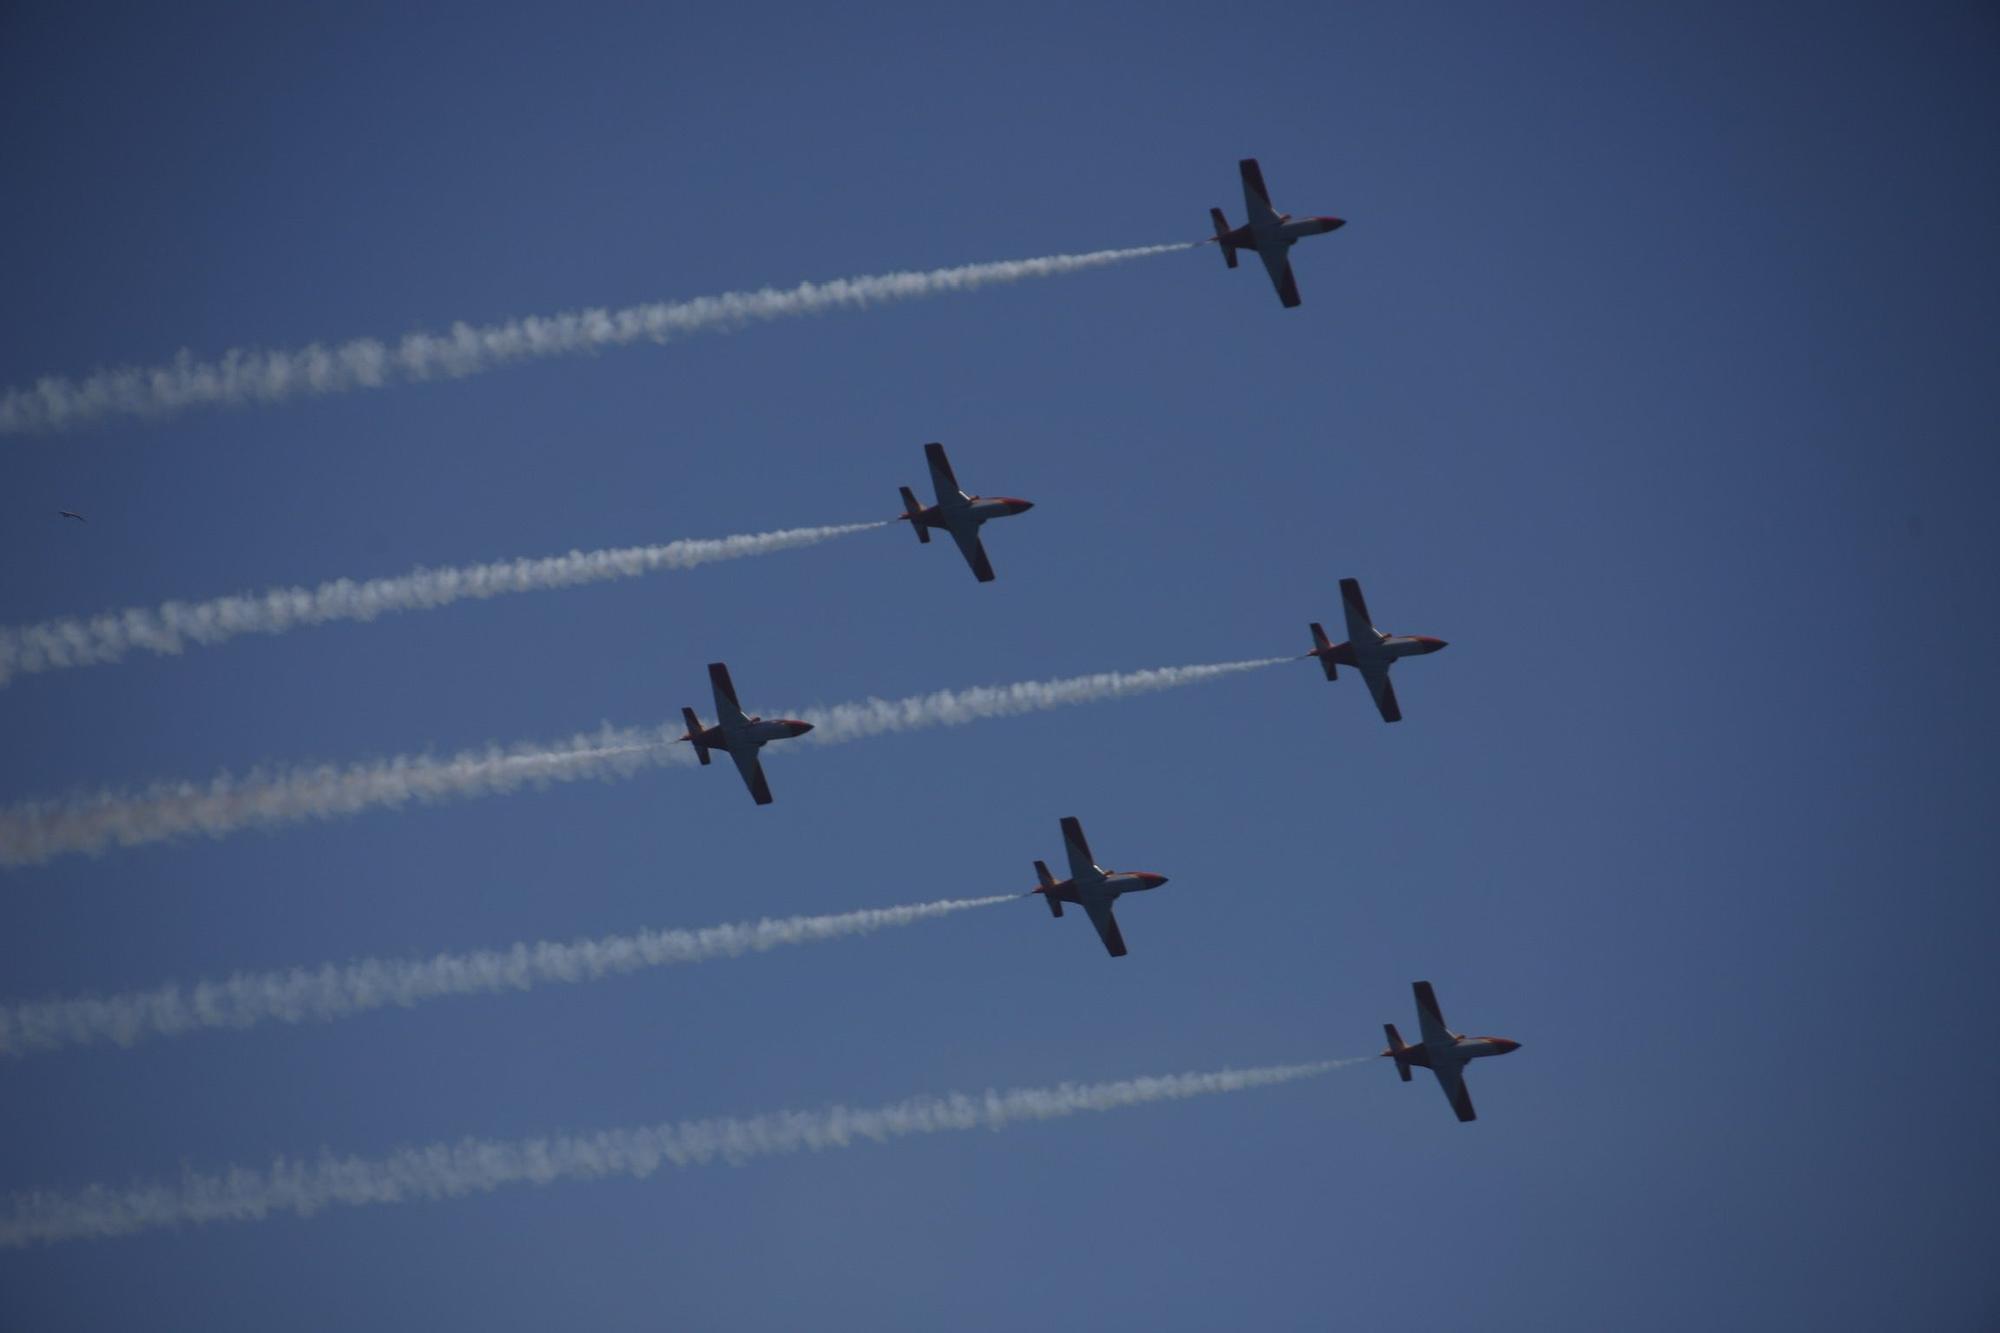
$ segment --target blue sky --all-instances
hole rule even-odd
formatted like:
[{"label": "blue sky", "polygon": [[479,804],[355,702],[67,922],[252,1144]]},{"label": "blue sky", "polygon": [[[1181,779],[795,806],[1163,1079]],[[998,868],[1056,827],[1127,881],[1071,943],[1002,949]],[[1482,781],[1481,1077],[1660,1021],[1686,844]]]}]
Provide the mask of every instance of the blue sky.
[{"label": "blue sky", "polygon": [[1103,860],[1173,877],[1120,912],[1132,956],[1110,963],[1079,922],[1024,902],[848,943],[351,1020],[38,1056],[0,1071],[0,1188],[118,1184],[274,1157],[1003,1087],[1367,1054],[1429,976],[1456,1026],[1526,1043],[1473,1073],[1477,1125],[1381,1064],[1236,1096],[753,1164],[0,1253],[0,1322],[12,1327],[965,1327],[1975,1328],[1995,1318],[1993,1076],[1973,1036],[1994,1002],[1992,619],[1994,18],[1980,7],[1307,7],[1261,15],[1202,7],[534,8],[356,5],[324,10],[12,7],[0,23],[2,385],[96,368],[859,274],[1200,237],[1211,204],[1240,215],[1234,160],[1258,155],[1282,209],[1351,220],[1296,251],[1302,310],[1204,250],[1015,287],[391,390],[0,441],[0,622],[436,565],[887,516],[939,438],[969,487],[1038,502],[990,534],[996,584],[892,528],[805,552],[32,678],[0,690],[0,801],[307,759],[349,760],[667,720],[727,657],[752,709],[1301,650],[1355,574],[1385,628],[1448,638],[1449,651],[1399,668],[1401,726],[1305,662],[1179,692],[773,759],[777,806],[755,809],[726,770],[685,771],[57,862],[0,883],[0,991],[17,1000],[275,967],[1024,889],[1074,812]]}]

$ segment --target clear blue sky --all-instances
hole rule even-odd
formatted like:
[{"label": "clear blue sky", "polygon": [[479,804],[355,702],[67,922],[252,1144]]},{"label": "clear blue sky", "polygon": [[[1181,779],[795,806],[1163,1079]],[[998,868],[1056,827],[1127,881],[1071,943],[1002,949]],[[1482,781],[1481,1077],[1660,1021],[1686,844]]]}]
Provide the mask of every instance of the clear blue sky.
[{"label": "clear blue sky", "polygon": [[61,862],[0,881],[0,989],[13,1000],[300,964],[1025,888],[1075,812],[1104,860],[1173,877],[1121,913],[1132,956],[1105,960],[1081,923],[1025,903],[856,942],[353,1020],[37,1057],[0,1070],[0,1190],[119,1183],[330,1147],[341,1150],[1372,1052],[1428,976],[1456,1026],[1526,1043],[1473,1072],[1476,1126],[1382,1063],[1241,1096],[794,1159],[0,1254],[0,1324],[10,1328],[1155,1328],[1974,1328],[1999,1316],[1991,1059],[1994,822],[1995,20],[1989,6],[1390,6],[1182,7],[428,6],[10,7],[0,19],[0,385],[98,367],[821,278],[1200,237],[1211,204],[1240,214],[1234,160],[1260,156],[1281,208],[1351,220],[1297,251],[1302,310],[1206,249],[1046,282],[408,388],[0,443],[0,622],[507,556],[886,516],[940,438],[970,487],[1038,501],[991,534],[997,584],[893,529],[804,553],[33,678],[0,690],[0,800],[307,758],[344,760],[668,719],[726,656],[752,708],[1300,650],[1355,574],[1384,626],[1452,641],[1398,673],[1407,722],[1382,726],[1353,678],[1328,686],[1309,663],[1147,699],[843,746],[773,764],[773,809],[712,768]]}]

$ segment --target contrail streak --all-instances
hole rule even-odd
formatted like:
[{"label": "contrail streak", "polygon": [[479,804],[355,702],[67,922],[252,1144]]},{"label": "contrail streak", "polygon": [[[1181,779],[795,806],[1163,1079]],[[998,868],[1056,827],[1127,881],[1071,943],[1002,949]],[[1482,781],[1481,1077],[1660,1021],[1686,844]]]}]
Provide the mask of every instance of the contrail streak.
[{"label": "contrail streak", "polygon": [[886,526],[887,520],[591,551],[448,568],[420,568],[402,576],[357,582],[345,578],[311,587],[290,587],[196,603],[168,602],[154,609],[133,608],[86,618],[67,618],[21,627],[0,627],[0,687],[18,675],[117,661],[136,648],[164,655],[178,654],[189,644],[208,646],[245,634],[273,634],[334,621],[368,621],[386,613],[433,609],[461,601],[631,577],[812,545],[845,535]]},{"label": "contrail streak", "polygon": [[[242,829],[351,815],[368,809],[498,794],[559,782],[630,777],[648,766],[695,763],[692,751],[673,743],[681,723],[646,728],[605,728],[556,743],[489,747],[444,758],[415,754],[343,767],[328,765],[254,770],[241,779],[225,774],[202,784],[190,781],[158,783],[135,792],[108,790],[88,795],[41,799],[0,808],[0,867],[38,864],[68,853],[98,854],[113,845],[138,846],[196,832],[218,838]],[[1171,689],[1293,660],[1271,659],[1111,673],[846,704],[801,714],[819,727],[805,739],[830,744],[911,729],[953,725]]]},{"label": "contrail streak", "polygon": [[590,982],[643,969],[710,960],[876,932],[1019,899],[1018,893],[831,914],[762,920],[697,929],[651,930],[564,943],[544,941],[421,959],[364,959],[347,964],[233,975],[227,981],[0,1006],[0,1055],[15,1055],[107,1041],[128,1047],[145,1038],[179,1036],[202,1030],[243,1029],[267,1022],[329,1021],[393,1005],[405,1007],[444,997],[526,990],[542,984]]},{"label": "contrail streak", "polygon": [[48,432],[115,416],[158,417],[199,406],[281,402],[300,395],[324,395],[412,382],[465,377],[517,361],[582,353],[803,315],[903,301],[1074,272],[1193,247],[1182,243],[893,273],[631,306],[613,310],[599,308],[478,325],[455,323],[447,335],[414,332],[391,344],[372,338],[286,350],[232,349],[213,361],[198,361],[185,349],[169,364],[101,370],[80,379],[44,376],[33,387],[10,389],[0,396],[0,435]]},{"label": "contrail streak", "polygon": [[325,1208],[455,1197],[515,1185],[626,1176],[643,1180],[663,1168],[728,1163],[953,1131],[1006,1128],[1015,1124],[1290,1083],[1374,1059],[1364,1058],[1140,1078],[1114,1082],[923,1096],[864,1110],[840,1106],[739,1117],[723,1117],[514,1141],[469,1138],[400,1149],[379,1159],[323,1153],[315,1160],[276,1159],[267,1171],[236,1166],[216,1173],[184,1172],[179,1181],[118,1189],[97,1184],[69,1192],[41,1191],[13,1193],[11,1215],[0,1222],[0,1247],[115,1236],[158,1228],[226,1221],[254,1221],[289,1212],[306,1218]]}]

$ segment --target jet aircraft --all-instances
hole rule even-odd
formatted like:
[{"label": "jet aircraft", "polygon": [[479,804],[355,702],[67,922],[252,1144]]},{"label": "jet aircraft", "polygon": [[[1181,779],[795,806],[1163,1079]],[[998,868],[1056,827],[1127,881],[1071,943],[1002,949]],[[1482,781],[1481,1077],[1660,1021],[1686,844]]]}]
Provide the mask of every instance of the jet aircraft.
[{"label": "jet aircraft", "polygon": [[59,516],[65,518],[74,519],[81,523],[87,522],[83,515],[73,511],[63,510],[59,510]]},{"label": "jet aircraft", "polygon": [[1167,877],[1155,873],[1105,871],[1095,863],[1077,817],[1063,817],[1060,822],[1072,878],[1056,882],[1044,861],[1034,862],[1040,884],[1033,892],[1044,896],[1053,916],[1061,918],[1065,902],[1083,907],[1111,957],[1124,957],[1128,951],[1112,910],[1113,901],[1122,894],[1155,889],[1167,882]]},{"label": "jet aircraft", "polygon": [[1299,238],[1331,232],[1345,225],[1345,220],[1327,215],[1300,219],[1274,211],[1256,158],[1239,161],[1248,219],[1243,226],[1231,229],[1221,208],[1210,209],[1215,235],[1211,238],[1220,248],[1228,268],[1238,267],[1237,250],[1252,250],[1260,257],[1285,308],[1297,307],[1302,303],[1290,265],[1289,251]]},{"label": "jet aircraft", "polygon": [[1461,1123],[1477,1119],[1463,1076],[1464,1066],[1473,1059],[1507,1054],[1519,1049],[1520,1042],[1500,1037],[1469,1037],[1453,1032],[1446,1025],[1430,982],[1417,980],[1413,985],[1422,1037],[1419,1045],[1406,1047],[1393,1023],[1384,1025],[1389,1045],[1381,1055],[1394,1059],[1402,1081],[1412,1081],[1411,1066],[1431,1068]]},{"label": "jet aircraft", "polygon": [[1385,634],[1375,629],[1356,579],[1344,578],[1339,581],[1348,639],[1345,643],[1331,644],[1321,624],[1314,622],[1309,626],[1315,646],[1306,656],[1317,658],[1328,681],[1337,679],[1337,665],[1347,665],[1359,670],[1385,723],[1401,721],[1402,715],[1389,675],[1390,668],[1399,658],[1432,653],[1447,646],[1446,641],[1428,636],[1402,636]]},{"label": "jet aircraft", "polygon": [[910,521],[921,543],[930,543],[930,528],[943,529],[952,537],[980,583],[993,581],[995,576],[977,531],[989,519],[1018,515],[1033,507],[1030,501],[1006,497],[983,497],[968,495],[959,488],[942,444],[934,442],[924,446],[937,503],[922,507],[909,487],[899,488],[906,509],[897,519]]},{"label": "jet aircraft", "polygon": [[709,765],[711,750],[721,750],[730,755],[758,806],[774,801],[757,754],[762,746],[774,740],[797,737],[813,730],[812,723],[791,719],[764,719],[754,715],[746,716],[740,706],[725,663],[713,663],[708,666],[718,718],[717,726],[703,728],[694,709],[682,708],[688,732],[677,740],[692,743],[700,764]]}]

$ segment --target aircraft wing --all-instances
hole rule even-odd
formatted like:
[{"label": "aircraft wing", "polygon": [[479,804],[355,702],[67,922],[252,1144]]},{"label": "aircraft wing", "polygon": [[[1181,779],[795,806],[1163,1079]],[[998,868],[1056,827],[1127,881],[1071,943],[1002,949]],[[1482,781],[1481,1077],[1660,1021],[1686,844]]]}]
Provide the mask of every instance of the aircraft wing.
[{"label": "aircraft wing", "polygon": [[1399,705],[1389,674],[1389,667],[1387,663],[1360,666],[1360,672],[1384,721],[1391,723],[1403,720]]},{"label": "aircraft wing", "polygon": [[1084,897],[1082,903],[1088,916],[1111,957],[1124,957],[1128,951],[1109,902],[1098,898]]},{"label": "aircraft wing", "polygon": [[729,752],[757,805],[770,805],[774,800],[763,771],[758,753],[753,749],[733,750]]},{"label": "aircraft wing", "polygon": [[953,526],[950,530],[955,542],[979,582],[992,582],[996,577],[976,528],[961,529]]},{"label": "aircraft wing", "polygon": [[1412,984],[1417,1007],[1422,1040],[1425,1044],[1448,1043],[1454,1040],[1455,1036],[1445,1023],[1432,985],[1427,981],[1419,981]]},{"label": "aircraft wing", "polygon": [[708,668],[719,723],[726,728],[732,725],[741,725],[747,721],[739,703],[726,665],[722,663],[711,663]]},{"label": "aircraft wing", "polygon": [[1302,304],[1286,249],[1274,247],[1268,250],[1260,249],[1259,254],[1279,296],[1283,307],[1292,308]]},{"label": "aircraft wing", "polygon": [[1062,818],[1060,822],[1072,878],[1076,881],[1079,889],[1103,879],[1104,875],[1095,862],[1078,819],[1072,816]]},{"label": "aircraft wing", "polygon": [[1462,1065],[1433,1069],[1442,1089],[1450,1102],[1460,1123],[1476,1120],[1476,1113],[1464,1080]]},{"label": "aircraft wing", "polygon": [[[1238,163],[1244,190],[1246,210],[1253,228],[1276,226],[1280,220],[1270,201],[1269,193],[1262,176],[1257,159],[1243,159]],[[1294,300],[1287,305],[1298,303]]]},{"label": "aircraft wing", "polygon": [[949,508],[963,505],[967,498],[957,482],[942,443],[932,442],[925,445],[926,458],[936,496],[936,502],[940,507]]},{"label": "aircraft wing", "polygon": [[1349,642],[1360,644],[1376,641],[1379,637],[1362,594],[1358,579],[1344,578],[1338,582]]}]

